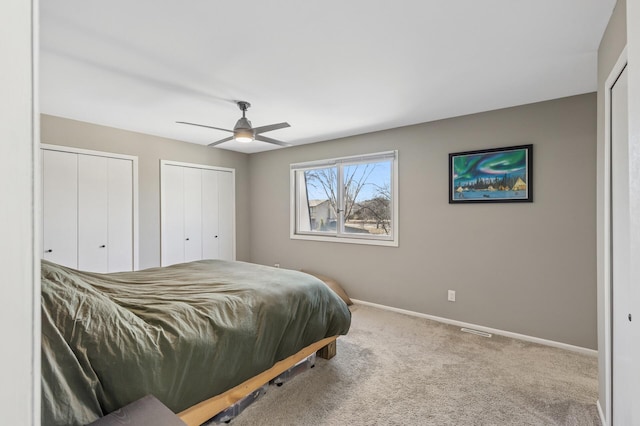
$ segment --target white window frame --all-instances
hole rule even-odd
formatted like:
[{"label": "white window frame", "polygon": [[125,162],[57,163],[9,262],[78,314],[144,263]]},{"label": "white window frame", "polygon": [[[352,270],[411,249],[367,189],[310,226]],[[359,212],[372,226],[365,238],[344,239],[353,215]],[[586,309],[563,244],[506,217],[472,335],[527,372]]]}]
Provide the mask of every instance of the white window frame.
[{"label": "white window frame", "polygon": [[[399,228],[398,223],[399,212],[398,169],[398,150],[389,151],[353,156],[335,158],[324,160],[290,164],[290,239],[372,245],[398,247]],[[362,234],[346,234],[340,230],[344,223],[343,212],[339,212],[338,225],[336,233],[327,234],[315,232],[298,231],[299,216],[297,212],[297,197],[299,193],[296,177],[296,172],[325,167],[338,167],[338,182],[342,182],[342,166],[373,162],[385,159],[391,159],[391,236],[377,236]],[[342,200],[342,185],[338,183],[338,199]]]}]

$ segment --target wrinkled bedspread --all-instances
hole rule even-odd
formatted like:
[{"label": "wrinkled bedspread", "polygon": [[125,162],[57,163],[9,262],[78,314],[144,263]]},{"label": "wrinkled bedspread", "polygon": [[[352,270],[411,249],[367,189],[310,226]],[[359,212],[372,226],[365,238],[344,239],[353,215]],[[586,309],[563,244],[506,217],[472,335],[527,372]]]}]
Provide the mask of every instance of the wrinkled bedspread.
[{"label": "wrinkled bedspread", "polygon": [[350,325],[350,313],[343,301],[319,280],[304,273],[240,262],[205,260],[142,271],[106,274],[83,272],[42,261],[42,425],[86,424],[147,394],[153,394],[176,413],[222,392],[269,368],[276,362],[325,337],[346,334]]}]

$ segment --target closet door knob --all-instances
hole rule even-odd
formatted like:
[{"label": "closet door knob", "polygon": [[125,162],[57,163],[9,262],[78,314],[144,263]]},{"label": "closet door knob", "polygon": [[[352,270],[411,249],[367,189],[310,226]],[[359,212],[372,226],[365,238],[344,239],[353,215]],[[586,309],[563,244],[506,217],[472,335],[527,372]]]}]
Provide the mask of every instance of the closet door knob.
[{"label": "closet door knob", "polygon": [[54,250],[51,249],[49,249],[44,252],[46,253],[50,253]]},{"label": "closet door knob", "polygon": [[101,248],[105,248],[107,246],[103,244],[103,245],[98,246]]},{"label": "closet door knob", "polygon": [[186,238],[186,241],[189,241],[189,238]]},{"label": "closet door knob", "polygon": [[214,238],[218,238],[218,235],[215,235]]}]

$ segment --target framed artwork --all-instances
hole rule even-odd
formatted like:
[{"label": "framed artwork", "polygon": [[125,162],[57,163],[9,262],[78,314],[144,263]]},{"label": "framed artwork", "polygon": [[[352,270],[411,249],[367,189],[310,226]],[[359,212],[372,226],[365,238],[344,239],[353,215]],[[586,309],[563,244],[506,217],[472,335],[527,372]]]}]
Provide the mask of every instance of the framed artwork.
[{"label": "framed artwork", "polygon": [[468,203],[532,202],[532,145],[521,145],[508,147],[453,153],[449,154],[449,204]]}]

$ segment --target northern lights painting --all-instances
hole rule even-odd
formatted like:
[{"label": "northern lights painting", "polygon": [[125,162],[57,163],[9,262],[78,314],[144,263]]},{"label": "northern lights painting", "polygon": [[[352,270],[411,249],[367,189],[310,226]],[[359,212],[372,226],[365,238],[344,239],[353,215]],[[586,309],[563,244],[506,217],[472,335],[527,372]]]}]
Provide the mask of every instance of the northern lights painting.
[{"label": "northern lights painting", "polygon": [[532,145],[516,146],[455,153],[449,154],[449,203],[500,202],[532,202]]}]

